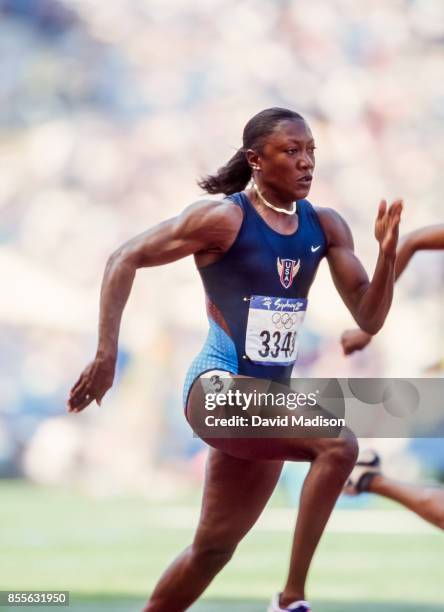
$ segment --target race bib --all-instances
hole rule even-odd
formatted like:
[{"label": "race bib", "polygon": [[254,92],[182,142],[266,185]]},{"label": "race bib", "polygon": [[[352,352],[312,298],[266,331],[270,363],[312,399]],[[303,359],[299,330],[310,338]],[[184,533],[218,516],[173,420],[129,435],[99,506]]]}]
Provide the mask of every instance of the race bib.
[{"label": "race bib", "polygon": [[297,336],[303,322],[307,306],[307,298],[284,298],[265,296],[251,296],[250,301],[246,334],[246,355],[255,364],[285,366],[293,364],[297,357]]}]

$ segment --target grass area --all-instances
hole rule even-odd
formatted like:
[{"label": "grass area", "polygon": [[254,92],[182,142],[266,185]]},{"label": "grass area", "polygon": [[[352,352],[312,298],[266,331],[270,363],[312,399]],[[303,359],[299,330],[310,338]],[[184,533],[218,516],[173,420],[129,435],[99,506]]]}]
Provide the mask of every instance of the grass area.
[{"label": "grass area", "polygon": [[[177,510],[165,509],[164,522],[158,522],[163,510],[145,500],[128,498],[92,499],[76,493],[29,486],[19,482],[0,483],[0,589],[28,589],[69,590],[71,594],[70,610],[77,612],[137,611],[167,564],[192,538],[192,530],[185,515],[194,513],[193,508],[178,505]],[[407,612],[420,609],[427,612],[442,612],[444,597],[442,566],[444,535],[437,530],[427,532],[397,533],[326,533],[316,556],[310,577],[308,590],[317,612],[356,612],[359,602],[359,612]],[[292,527],[290,523],[287,530],[253,530],[241,544],[232,562],[214,581],[203,600],[193,608],[193,612],[264,612],[269,596],[281,587],[286,574]]]}]

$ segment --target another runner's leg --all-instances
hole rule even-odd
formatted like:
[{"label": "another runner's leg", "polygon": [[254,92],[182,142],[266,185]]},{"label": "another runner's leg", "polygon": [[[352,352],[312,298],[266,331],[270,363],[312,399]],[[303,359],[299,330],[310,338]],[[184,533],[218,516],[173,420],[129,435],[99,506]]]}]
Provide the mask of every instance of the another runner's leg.
[{"label": "another runner's leg", "polygon": [[237,545],[256,522],[275,487],[283,465],[281,461],[249,461],[235,458],[215,449],[210,449],[208,461],[200,520],[193,543],[174,561],[161,578],[143,612],[180,612],[187,609],[201,594],[216,575],[230,559]]},{"label": "another runner's leg", "polygon": [[395,501],[401,504],[421,517],[439,528],[444,530],[444,489],[436,487],[431,487],[408,484],[390,479],[380,474],[374,476],[369,484],[368,491],[385,497]]}]

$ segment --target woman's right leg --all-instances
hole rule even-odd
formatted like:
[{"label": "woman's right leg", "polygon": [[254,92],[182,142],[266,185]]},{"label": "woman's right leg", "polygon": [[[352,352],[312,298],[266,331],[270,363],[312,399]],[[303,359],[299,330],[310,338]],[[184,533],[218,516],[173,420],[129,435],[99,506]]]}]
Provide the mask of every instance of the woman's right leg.
[{"label": "woman's right leg", "polygon": [[314,455],[309,472],[306,477],[302,488],[296,525],[293,538],[293,543],[287,580],[281,598],[281,605],[285,606],[294,601],[306,599],[305,594],[305,584],[313,556],[336,502],[355,463],[358,452],[357,442],[353,434],[345,430],[343,435],[339,438],[325,438],[294,440],[296,444],[306,443]]}]

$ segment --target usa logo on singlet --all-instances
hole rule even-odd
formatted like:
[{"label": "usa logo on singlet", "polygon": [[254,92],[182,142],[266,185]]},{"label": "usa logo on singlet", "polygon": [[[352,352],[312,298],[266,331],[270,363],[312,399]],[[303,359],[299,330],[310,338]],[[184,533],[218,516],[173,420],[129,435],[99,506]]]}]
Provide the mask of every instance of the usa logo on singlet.
[{"label": "usa logo on singlet", "polygon": [[300,260],[282,259],[281,260],[278,256],[277,261],[277,268],[280,279],[282,285],[287,289],[291,286],[294,279],[300,268]]}]

